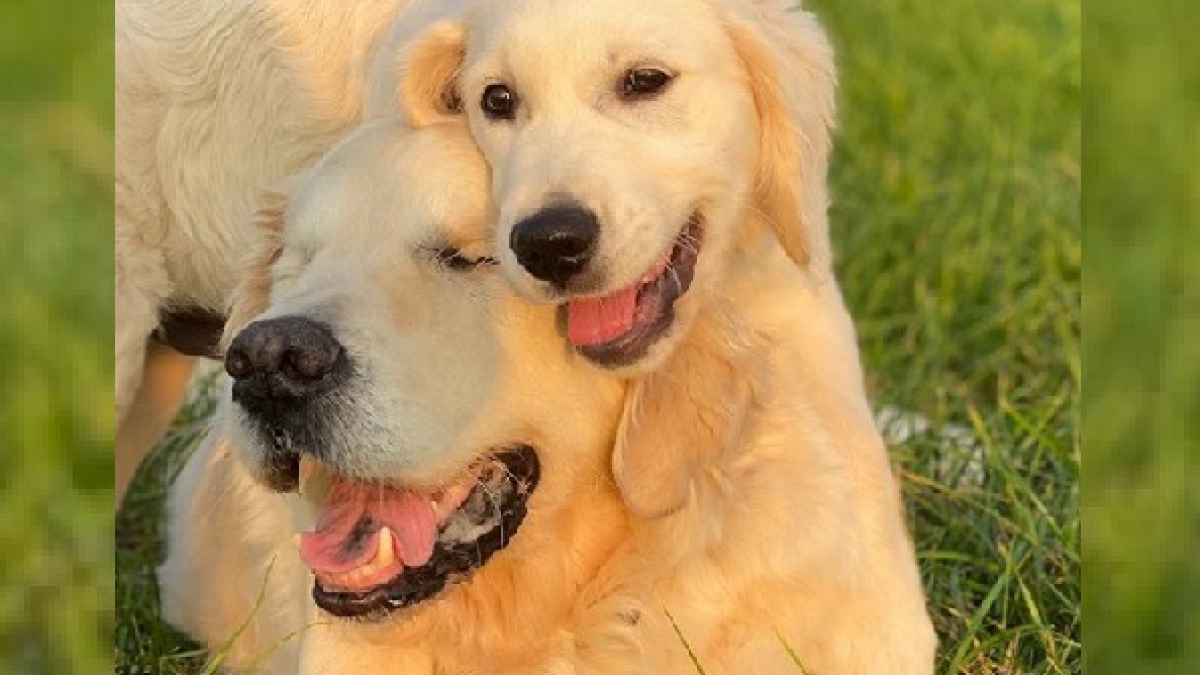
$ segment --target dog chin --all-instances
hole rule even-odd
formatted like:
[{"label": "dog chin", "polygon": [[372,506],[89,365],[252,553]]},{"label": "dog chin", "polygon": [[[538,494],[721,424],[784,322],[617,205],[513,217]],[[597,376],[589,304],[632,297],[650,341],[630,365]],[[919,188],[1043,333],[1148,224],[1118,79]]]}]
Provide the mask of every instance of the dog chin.
[{"label": "dog chin", "polygon": [[293,467],[291,460],[284,462],[274,458],[279,455],[272,452],[272,445],[264,440],[256,424],[237,406],[226,424],[224,432],[229,440],[235,458],[254,481],[267,490],[276,493],[289,492],[295,489],[295,483],[289,478],[298,472],[298,457]]},{"label": "dog chin", "polygon": [[691,325],[691,315],[685,316],[678,306],[672,314],[669,324],[651,341],[639,347],[636,352],[613,354],[595,354],[586,349],[576,347],[575,351],[591,366],[608,374],[621,378],[636,378],[648,375],[656,371],[671,358],[679,344]]}]

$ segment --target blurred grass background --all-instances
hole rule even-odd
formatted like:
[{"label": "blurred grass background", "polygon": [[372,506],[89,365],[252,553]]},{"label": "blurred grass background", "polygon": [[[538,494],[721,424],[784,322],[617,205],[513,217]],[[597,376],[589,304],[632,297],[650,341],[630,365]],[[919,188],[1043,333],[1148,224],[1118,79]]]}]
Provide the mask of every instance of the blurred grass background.
[{"label": "blurred grass background", "polygon": [[1083,113],[1085,144],[1087,287],[1083,307],[1088,378],[1084,400],[1087,446],[1084,512],[1088,527],[1083,549],[1088,591],[1083,602],[1088,619],[1087,666],[1094,673],[1165,675],[1200,672],[1200,471],[1200,169],[1200,43],[1193,33],[1200,24],[1200,3],[1184,1],[1129,4],[1108,0],[1088,3]]},{"label": "blurred grass background", "polygon": [[0,2],[0,251],[7,259],[0,267],[0,517],[0,673],[101,673],[112,668],[113,591],[112,408],[113,261],[112,256],[112,6],[106,2],[58,0]]}]

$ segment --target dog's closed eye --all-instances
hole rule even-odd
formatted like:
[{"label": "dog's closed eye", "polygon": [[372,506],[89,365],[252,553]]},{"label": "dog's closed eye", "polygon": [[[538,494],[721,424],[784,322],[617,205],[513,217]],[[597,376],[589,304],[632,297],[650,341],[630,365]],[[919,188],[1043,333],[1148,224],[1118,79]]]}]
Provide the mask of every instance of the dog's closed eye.
[{"label": "dog's closed eye", "polygon": [[488,256],[479,256],[473,257],[466,254],[460,249],[450,246],[443,246],[436,249],[433,257],[440,266],[453,272],[467,272],[472,271],[482,266],[495,266],[499,263],[495,258]]}]

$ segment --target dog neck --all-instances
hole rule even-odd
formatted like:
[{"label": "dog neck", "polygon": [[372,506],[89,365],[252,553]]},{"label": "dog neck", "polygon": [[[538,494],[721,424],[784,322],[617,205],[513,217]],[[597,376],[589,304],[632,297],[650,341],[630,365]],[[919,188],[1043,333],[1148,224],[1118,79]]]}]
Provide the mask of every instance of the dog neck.
[{"label": "dog neck", "polygon": [[[813,360],[811,355],[790,355],[798,341],[789,334],[811,332],[810,325],[834,325],[842,328],[830,336],[816,334],[803,348],[819,352],[847,337],[853,351],[853,330],[834,279],[822,270],[803,270],[796,267],[773,242],[758,238],[738,249],[731,268],[736,270],[719,294],[713,295],[673,354],[659,369],[632,384],[613,459],[615,478],[628,507],[640,518],[661,518],[708,499],[728,496],[723,476],[730,465],[745,460],[746,449],[754,446],[761,416],[796,405],[794,379],[805,377],[796,364]],[[822,383],[839,381],[835,377],[821,377]],[[852,374],[850,381],[861,381],[861,376]],[[857,369],[857,353],[850,360]],[[760,402],[771,402],[766,412]]]}]

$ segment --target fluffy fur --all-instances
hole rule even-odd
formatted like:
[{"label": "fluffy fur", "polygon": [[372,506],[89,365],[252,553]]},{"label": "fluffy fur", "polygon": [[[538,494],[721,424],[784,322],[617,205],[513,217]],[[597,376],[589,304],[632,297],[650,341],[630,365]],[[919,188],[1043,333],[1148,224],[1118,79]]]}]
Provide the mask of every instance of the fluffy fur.
[{"label": "fluffy fur", "polygon": [[[814,673],[931,673],[936,646],[895,482],[865,394],[854,329],[833,276],[828,238],[826,177],[834,103],[832,51],[814,18],[781,0],[665,0],[652,5],[626,0],[601,3],[522,0],[506,3],[476,3],[457,24],[440,26],[412,49],[430,68],[402,74],[401,105],[414,121],[446,119],[464,110],[475,138],[493,170],[493,195],[499,209],[498,240],[504,244],[514,223],[565,194],[597,213],[601,224],[593,293],[600,296],[626,286],[648,271],[694,212],[705,226],[694,282],[677,305],[673,328],[640,360],[618,373],[631,378],[611,465],[626,505],[636,516],[635,545],[653,564],[650,624],[670,610],[703,663],[719,672],[790,672],[785,641]],[[673,73],[671,88],[651,100],[617,100],[623,73],[647,65]],[[529,276],[502,244],[501,263],[517,290],[536,301],[562,301],[553,290]],[[513,90],[519,105],[510,120],[489,119],[480,108],[484,89],[499,82]]]},{"label": "fluffy fur", "polygon": [[396,21],[425,10],[412,7],[421,0],[374,0],[365,3],[336,0],[271,0],[195,2],[180,0],[119,0],[116,9],[116,410],[120,433],[117,453],[118,495],[123,494],[128,478],[172,415],[186,376],[147,375],[161,384],[143,393],[135,414],[130,414],[143,380],[143,368],[155,368],[168,360],[146,358],[147,343],[163,312],[172,308],[196,308],[225,313],[237,266],[253,235],[247,227],[259,192],[312,162],[361,117],[367,64],[383,33]]},{"label": "fluffy fur", "polygon": [[[467,582],[405,617],[373,626],[316,617],[291,539],[295,526],[288,499],[264,493],[231,453],[253,460],[254,448],[236,432],[217,437],[190,463],[172,495],[171,555],[162,572],[169,617],[216,647],[253,614],[232,652],[233,664],[246,665],[307,623],[317,623],[270,658],[276,671],[345,672],[352,668],[421,673],[673,673],[693,670],[677,627],[708,672],[797,672],[785,645],[814,673],[931,673],[935,643],[886,450],[872,423],[850,319],[830,270],[825,181],[833,113],[833,66],[829,47],[812,16],[758,0],[667,0],[657,3],[532,0],[469,2],[438,7],[391,32],[370,60],[365,99],[371,115],[402,111],[411,125],[426,126],[465,117],[489,166],[501,243],[514,222],[565,190],[597,210],[603,223],[601,293],[641,276],[696,208],[707,228],[693,285],[678,304],[674,328],[621,380],[585,365],[554,337],[553,311],[521,304],[495,285],[447,287],[409,264],[379,270],[377,280],[402,279],[389,303],[436,302],[460,309],[411,326],[354,293],[331,293],[376,336],[416,333],[435,353],[473,330],[502,355],[500,371],[480,370],[495,397],[469,391],[475,381],[437,377],[439,362],[403,351],[375,362],[416,377],[449,408],[424,410],[422,444],[439,437],[449,459],[480,451],[477,442],[522,429],[556,462],[518,539]],[[289,247],[265,252],[242,294],[245,316],[302,309],[342,282],[362,291],[370,250],[411,242],[399,227],[384,237],[352,237],[311,245],[328,270],[321,293],[277,271]],[[680,71],[665,108],[626,109],[605,98],[626,68],[646,62]],[[504,129],[479,117],[478,96],[494,77],[516,82],[529,113]],[[374,163],[370,179],[342,181],[319,221],[334,230],[379,174]],[[551,300],[500,245],[499,254],[509,283],[533,300]],[[381,472],[396,470],[405,445],[392,437],[362,461]],[[459,185],[456,173],[442,183],[394,197],[413,201]],[[444,470],[430,455],[404,470],[432,477]],[[468,437],[438,421],[477,418]],[[316,44],[334,32],[307,14]],[[480,203],[487,181],[454,201]],[[250,182],[222,184],[244,196],[261,182]],[[269,567],[269,584],[258,612],[254,600]],[[151,264],[139,280],[168,279]],[[331,82],[357,81],[334,67]],[[290,224],[304,218],[280,206]]]},{"label": "fluffy fur", "polygon": [[459,472],[482,453],[516,442],[532,443],[541,457],[543,478],[530,501],[530,513],[512,543],[470,578],[432,600],[376,625],[318,617],[310,596],[313,579],[300,562],[292,538],[307,522],[299,497],[271,494],[252,478],[261,457],[256,439],[229,408],[213,436],[190,460],[170,494],[168,557],[160,572],[166,618],[216,649],[232,640],[227,666],[279,673],[402,672],[406,673],[645,672],[621,667],[637,663],[636,606],[629,578],[607,571],[629,530],[628,517],[606,471],[624,386],[581,364],[555,337],[553,310],[515,299],[494,267],[461,272],[441,267],[431,249],[450,244],[473,256],[483,252],[487,173],[461,125],[440,125],[408,135],[395,124],[380,123],[356,133],[321,162],[286,201],[270,197],[259,220],[261,248],[238,291],[232,334],[250,319],[289,315],[327,321],[358,364],[357,384],[346,393],[370,419],[358,430],[361,466],[416,485],[430,485]]}]

